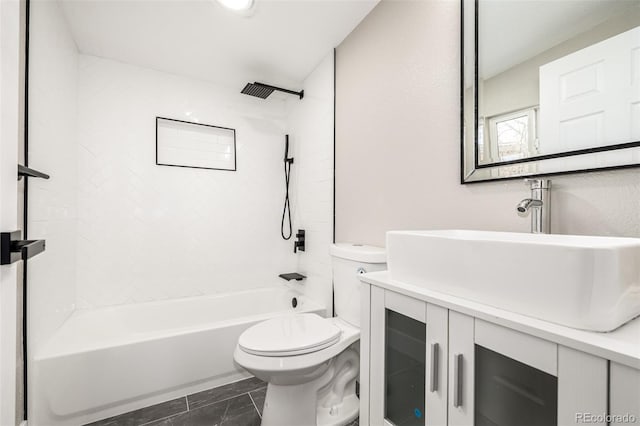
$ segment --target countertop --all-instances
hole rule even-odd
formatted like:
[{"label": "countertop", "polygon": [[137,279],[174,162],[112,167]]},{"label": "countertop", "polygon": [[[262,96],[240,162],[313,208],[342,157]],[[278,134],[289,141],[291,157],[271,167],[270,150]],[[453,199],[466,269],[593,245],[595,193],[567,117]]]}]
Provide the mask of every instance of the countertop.
[{"label": "countertop", "polygon": [[575,329],[515,313],[447,294],[392,280],[387,270],[363,274],[360,278],[363,282],[395,292],[496,324],[607,359],[640,370],[640,318],[639,316],[613,331],[604,333]]}]

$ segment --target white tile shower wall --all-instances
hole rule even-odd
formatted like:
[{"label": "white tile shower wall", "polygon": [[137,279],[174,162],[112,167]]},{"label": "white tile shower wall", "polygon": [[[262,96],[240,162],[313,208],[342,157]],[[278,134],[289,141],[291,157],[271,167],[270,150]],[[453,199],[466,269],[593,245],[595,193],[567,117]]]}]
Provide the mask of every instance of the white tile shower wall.
[{"label": "white tile shower wall", "polygon": [[[277,100],[266,101],[240,94],[240,88],[229,89],[208,83],[81,54],[79,71],[78,132],[78,306],[85,308],[234,291],[279,284],[278,274],[295,269],[295,260],[290,243],[282,240],[279,227],[284,190],[282,163],[286,117],[285,103]],[[237,137],[237,171],[221,171],[155,165],[155,116],[235,128]]]},{"label": "white tile shower wall", "polygon": [[29,346],[34,354],[39,345],[52,334],[73,311],[76,295],[76,283],[77,177],[76,130],[77,102],[77,80],[78,52],[58,3],[53,1],[31,2],[30,27],[29,121],[29,166],[52,175],[50,180],[30,179],[29,188],[29,238],[46,238],[47,247],[45,252],[29,261]]},{"label": "white tile shower wall", "polygon": [[334,59],[332,51],[304,81],[305,96],[302,101],[293,99],[288,101],[289,111],[289,129],[295,161],[292,168],[292,206],[294,226],[294,235],[298,228],[306,230],[306,251],[298,254],[298,271],[308,277],[301,285],[297,284],[309,297],[330,307],[332,302],[331,284],[332,280],[329,247],[333,238],[333,140],[334,120],[333,109],[334,87]]}]

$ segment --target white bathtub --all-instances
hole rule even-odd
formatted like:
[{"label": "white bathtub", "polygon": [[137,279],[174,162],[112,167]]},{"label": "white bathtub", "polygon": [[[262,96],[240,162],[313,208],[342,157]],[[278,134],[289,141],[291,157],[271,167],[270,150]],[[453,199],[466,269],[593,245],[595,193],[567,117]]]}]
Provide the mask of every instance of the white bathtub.
[{"label": "white bathtub", "polygon": [[[128,305],[75,312],[35,356],[32,365],[34,378],[30,384],[30,409],[29,424],[34,426],[77,425],[118,414],[170,399],[238,380],[249,375],[233,363],[233,352],[239,335],[248,327],[267,318],[298,312],[316,312],[324,316],[325,308],[283,287],[252,290],[228,294]],[[295,296],[298,300],[297,308],[292,308],[291,299]]]}]

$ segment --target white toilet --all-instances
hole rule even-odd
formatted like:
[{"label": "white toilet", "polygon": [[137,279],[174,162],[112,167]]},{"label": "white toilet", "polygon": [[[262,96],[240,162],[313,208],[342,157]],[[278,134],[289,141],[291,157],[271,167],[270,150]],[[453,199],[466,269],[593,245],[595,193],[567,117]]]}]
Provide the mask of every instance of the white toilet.
[{"label": "white toilet", "polygon": [[312,313],[294,314],[264,321],[246,330],[240,337],[234,353],[235,361],[257,377],[269,383],[262,417],[262,426],[334,426],[345,425],[358,417],[359,401],[355,393],[355,383],[359,373],[360,302],[360,284],[358,274],[386,269],[386,254],[383,248],[360,245],[340,243],[331,246],[334,292],[335,318],[324,318]]}]

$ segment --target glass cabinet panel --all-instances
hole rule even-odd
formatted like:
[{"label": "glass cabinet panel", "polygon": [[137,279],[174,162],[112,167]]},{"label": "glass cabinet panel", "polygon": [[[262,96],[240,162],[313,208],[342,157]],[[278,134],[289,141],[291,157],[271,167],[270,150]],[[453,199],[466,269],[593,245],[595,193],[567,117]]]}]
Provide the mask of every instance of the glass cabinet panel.
[{"label": "glass cabinet panel", "polygon": [[391,310],[386,309],[385,334],[385,418],[397,426],[425,425],[425,401],[426,324]]},{"label": "glass cabinet panel", "polygon": [[475,426],[510,426],[517,425],[524,426],[557,425],[558,382],[557,377],[475,344]]}]

